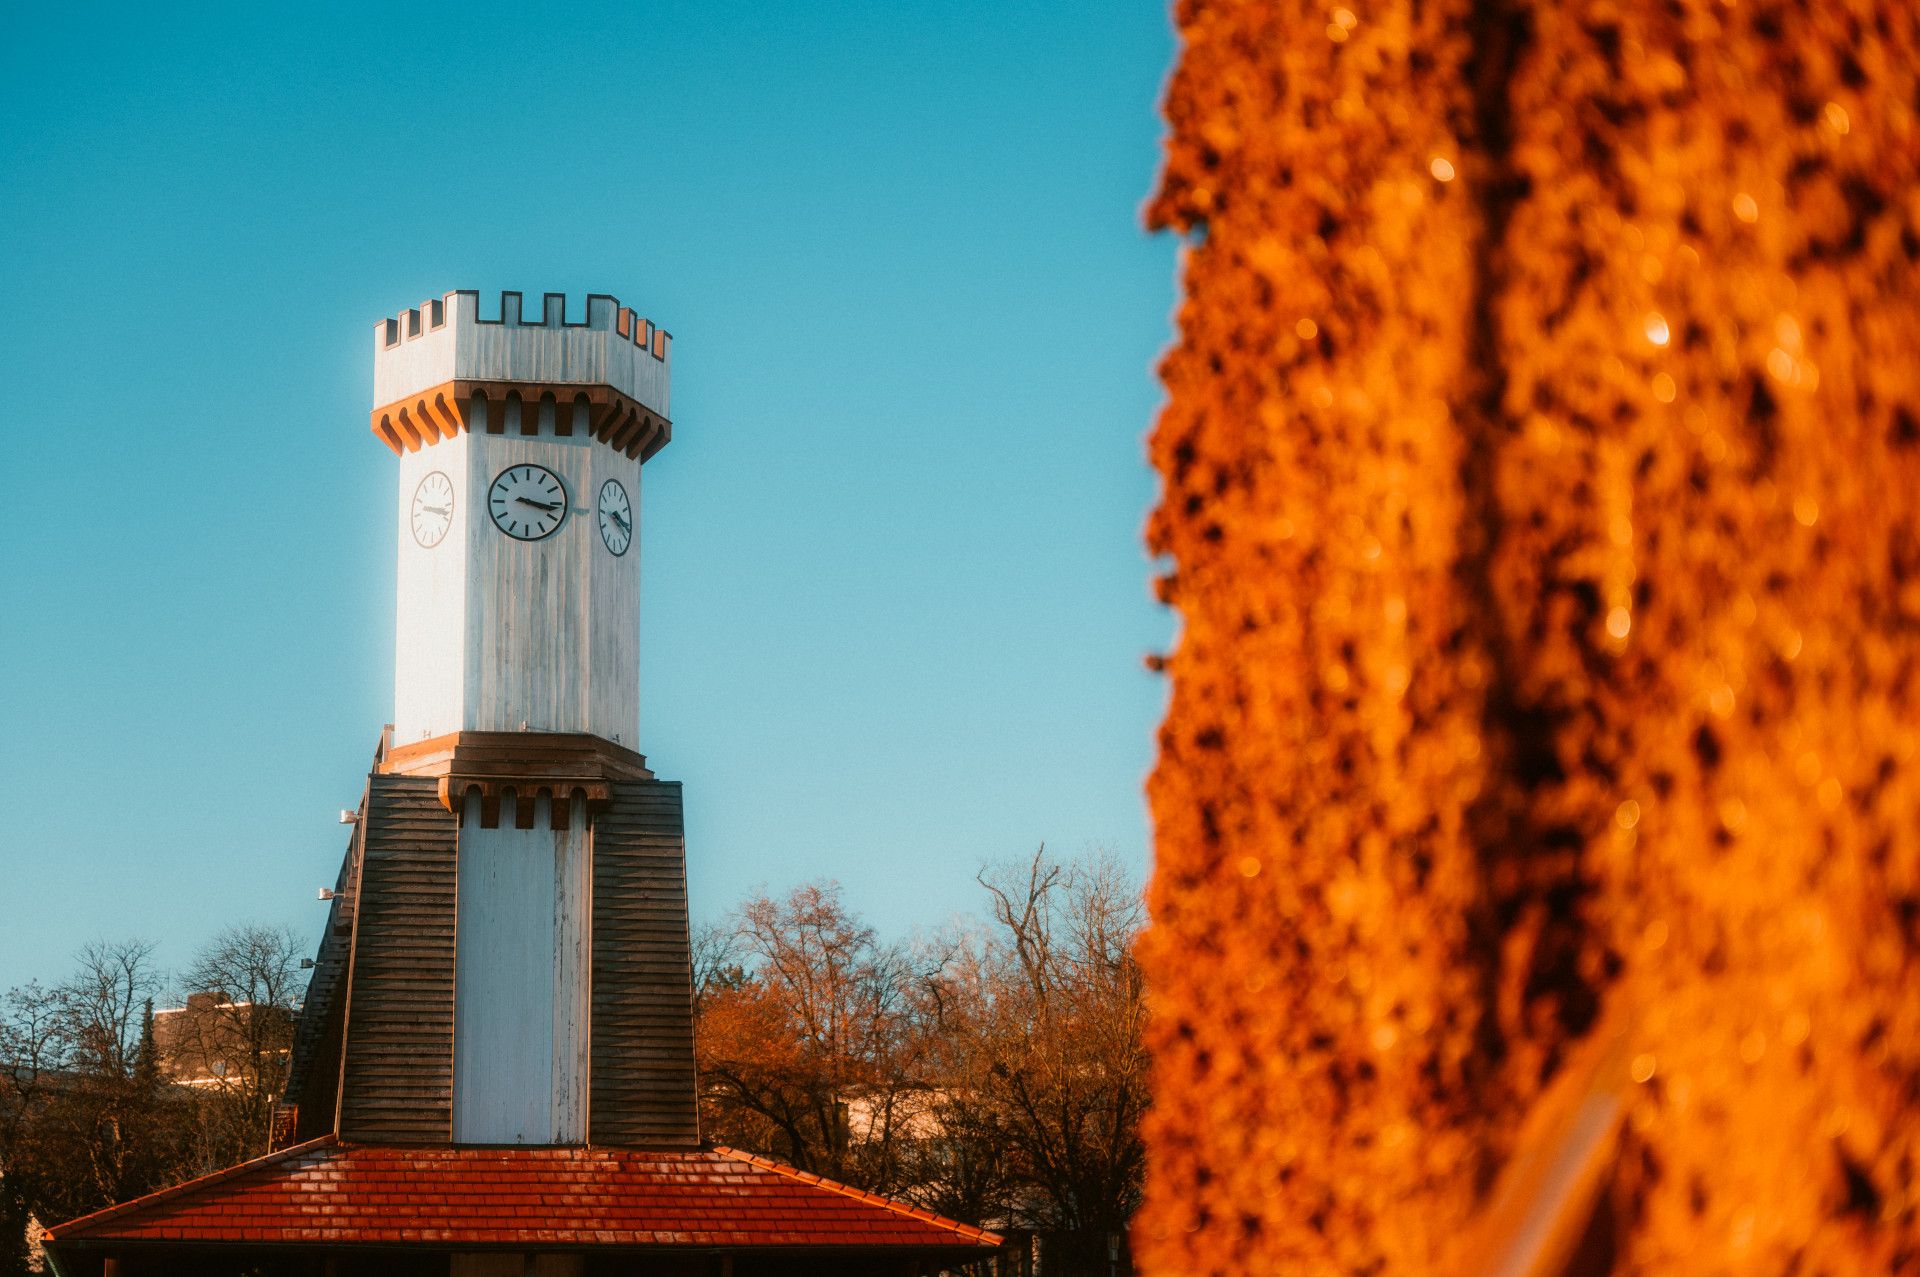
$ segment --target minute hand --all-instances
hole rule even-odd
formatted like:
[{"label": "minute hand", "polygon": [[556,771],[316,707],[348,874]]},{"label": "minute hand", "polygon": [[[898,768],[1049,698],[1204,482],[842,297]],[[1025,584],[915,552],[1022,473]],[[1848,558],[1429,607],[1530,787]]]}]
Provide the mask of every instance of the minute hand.
[{"label": "minute hand", "polygon": [[514,499],[520,503],[551,512],[560,508],[557,503],[543,503],[520,495]]}]

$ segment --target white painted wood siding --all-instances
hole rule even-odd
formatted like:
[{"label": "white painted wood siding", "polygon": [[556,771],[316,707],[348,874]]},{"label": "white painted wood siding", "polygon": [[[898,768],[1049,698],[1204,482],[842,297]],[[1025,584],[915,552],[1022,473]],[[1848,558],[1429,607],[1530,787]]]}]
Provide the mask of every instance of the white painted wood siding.
[{"label": "white painted wood siding", "polygon": [[[394,717],[396,743],[407,743],[458,729],[464,717],[468,628],[465,623],[471,520],[475,512],[469,437],[463,434],[433,447],[402,455],[399,467],[398,502],[396,643]],[[455,492],[452,521],[443,539],[431,550],[416,543],[411,526],[412,499],[422,478],[436,470],[447,475]]]},{"label": "white painted wood siding", "polygon": [[478,795],[472,795],[462,816],[458,860],[452,1136],[456,1143],[544,1144],[585,1142],[587,1129],[588,1007],[591,865],[584,805],[577,805],[568,830],[551,829],[548,799],[537,799],[533,829],[514,828],[514,800],[503,800],[498,829],[480,827]]},{"label": "white painted wood siding", "polygon": [[[571,437],[556,436],[549,418],[538,435],[469,433],[404,456],[400,464],[395,740],[403,744],[462,730],[587,732],[637,749],[639,726],[639,633],[641,465],[577,430]],[[487,510],[487,491],[501,470],[522,463],[540,464],[559,476],[567,492],[567,515],[557,530],[540,541],[517,541],[496,527]],[[436,469],[448,474],[457,492],[452,526],[437,547],[421,548],[413,538],[410,522],[412,496],[421,477]],[[601,484],[611,477],[626,486],[634,507],[635,538],[623,556],[611,555],[600,538],[595,507]]]},{"label": "white painted wood siding", "polygon": [[586,732],[635,748],[638,734],[639,580],[637,543],[623,556],[613,556],[601,542],[594,505],[602,481],[617,476],[633,494],[638,492],[640,465],[589,438],[503,435],[473,436],[477,463],[474,485],[481,503],[494,476],[511,465],[533,462],[556,473],[567,490],[568,515],[556,531],[540,541],[523,542],[504,535],[484,514],[471,525],[469,549],[472,601],[466,613],[468,662],[463,729]]},{"label": "white painted wood siding", "polygon": [[590,1022],[592,907],[592,840],[584,800],[575,799],[567,831],[551,831],[555,840],[555,951],[553,993],[553,1133],[556,1143],[586,1143],[588,1135],[590,1083]]},{"label": "white painted wood siding", "polygon": [[470,797],[460,830],[457,879],[455,1031],[452,1135],[457,1143],[545,1144],[552,1141],[552,997],[554,964],[555,870],[551,829],[515,829],[509,803],[502,801],[499,828],[481,828],[477,795]]}]

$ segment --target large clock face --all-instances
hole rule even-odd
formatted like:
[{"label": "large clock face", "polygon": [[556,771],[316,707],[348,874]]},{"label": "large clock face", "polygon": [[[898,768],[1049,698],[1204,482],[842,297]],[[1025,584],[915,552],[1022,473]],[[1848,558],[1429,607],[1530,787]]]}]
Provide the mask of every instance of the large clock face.
[{"label": "large clock face", "polygon": [[504,469],[492,483],[488,498],[490,515],[495,524],[510,537],[528,541],[542,539],[555,531],[565,519],[567,499],[565,487],[557,475],[542,466],[521,463]]},{"label": "large clock face", "polygon": [[435,470],[426,475],[418,485],[412,500],[410,521],[412,532],[418,544],[425,548],[433,548],[443,540],[452,523],[455,495],[452,483],[444,473]]},{"label": "large clock face", "polygon": [[617,480],[609,479],[601,486],[597,507],[598,524],[601,537],[607,549],[616,556],[624,555],[633,540],[633,523],[631,503],[624,487]]}]

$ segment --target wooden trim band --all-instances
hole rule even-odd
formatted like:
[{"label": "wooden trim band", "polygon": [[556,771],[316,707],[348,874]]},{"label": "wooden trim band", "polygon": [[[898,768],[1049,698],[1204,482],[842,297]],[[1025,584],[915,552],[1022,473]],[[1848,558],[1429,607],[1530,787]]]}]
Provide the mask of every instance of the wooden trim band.
[{"label": "wooden trim band", "polygon": [[601,737],[585,733],[529,731],[468,731],[450,733],[410,743],[389,745],[377,764],[376,773],[435,777],[461,775],[484,779],[556,781],[571,778],[604,779],[653,779],[644,755]]},{"label": "wooden trim band", "polygon": [[533,827],[535,799],[549,797],[552,828],[567,829],[574,796],[583,797],[589,811],[601,811],[609,800],[611,782],[654,778],[643,755],[599,737],[581,733],[469,731],[449,734],[387,749],[378,763],[378,773],[436,778],[439,804],[458,817],[469,792],[479,793],[483,827],[498,827],[502,798],[513,795],[516,826]]},{"label": "wooden trim band", "polygon": [[551,432],[558,437],[573,437],[576,426],[630,458],[645,462],[671,439],[671,422],[612,386],[601,384],[454,379],[374,409],[370,415],[370,431],[397,455],[434,445],[464,430],[500,434],[537,435],[542,430],[545,403],[552,400]]}]

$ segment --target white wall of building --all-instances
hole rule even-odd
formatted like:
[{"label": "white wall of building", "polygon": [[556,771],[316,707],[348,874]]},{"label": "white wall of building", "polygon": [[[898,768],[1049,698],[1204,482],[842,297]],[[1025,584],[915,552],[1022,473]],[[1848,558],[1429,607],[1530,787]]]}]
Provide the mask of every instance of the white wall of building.
[{"label": "white wall of building", "polygon": [[[460,730],[587,732],[637,749],[639,714],[639,529],[641,465],[580,431],[560,437],[546,420],[539,435],[467,433],[404,455],[400,464],[395,744],[406,744]],[[567,490],[567,513],[559,528],[539,541],[520,541],[500,531],[488,513],[488,491],[498,473],[512,466],[531,463],[554,472]],[[448,475],[457,489],[453,527],[432,549],[418,546],[411,528],[411,503],[420,480],[434,469]],[[599,532],[596,509],[600,486],[610,478],[626,487],[635,515],[635,541],[621,557],[608,552]]]},{"label": "white wall of building", "polygon": [[514,800],[502,800],[498,828],[482,828],[477,793],[467,800],[458,840],[453,1135],[455,1143],[544,1144],[585,1141],[587,1129],[590,918],[590,837],[583,805],[577,804],[566,830],[551,829],[548,799],[537,799],[533,829],[516,828]]},{"label": "white wall of building", "polygon": [[[394,716],[396,745],[456,730],[464,718],[468,631],[465,623],[471,519],[475,512],[469,436],[462,434],[439,444],[400,456],[398,490],[396,647]],[[441,542],[429,549],[419,545],[412,529],[412,502],[422,480],[435,471],[447,475],[455,491],[452,522]]]}]

